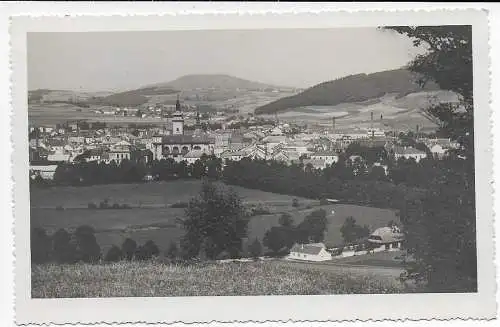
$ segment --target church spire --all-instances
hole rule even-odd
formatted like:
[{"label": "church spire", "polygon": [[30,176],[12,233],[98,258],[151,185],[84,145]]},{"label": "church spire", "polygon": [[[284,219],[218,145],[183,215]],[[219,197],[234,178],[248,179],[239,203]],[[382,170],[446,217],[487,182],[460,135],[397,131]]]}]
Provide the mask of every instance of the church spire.
[{"label": "church spire", "polygon": [[176,107],[176,111],[179,112],[181,111],[181,107],[180,103],[179,94],[177,94]]}]

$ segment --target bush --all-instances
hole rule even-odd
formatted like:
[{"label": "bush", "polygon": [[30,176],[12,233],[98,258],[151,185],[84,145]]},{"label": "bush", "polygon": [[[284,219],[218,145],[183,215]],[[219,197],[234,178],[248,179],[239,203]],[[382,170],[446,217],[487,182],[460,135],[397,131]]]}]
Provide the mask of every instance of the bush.
[{"label": "bush", "polygon": [[105,257],[105,261],[110,262],[116,262],[121,260],[123,255],[122,251],[118,246],[114,245],[108,250],[108,251]]},{"label": "bush", "polygon": [[57,263],[72,263],[76,262],[76,249],[74,245],[71,241],[71,235],[64,229],[60,229],[52,236],[53,242],[53,254],[54,258]]},{"label": "bush", "polygon": [[74,233],[75,239],[76,239],[77,259],[83,261],[83,262],[94,263],[100,260],[101,256],[101,250],[97,242],[94,229],[89,226],[85,225],[77,228]]},{"label": "bush", "polygon": [[98,207],[95,203],[91,202],[89,203],[88,204],[88,209],[97,209]]},{"label": "bush", "polygon": [[166,254],[167,257],[172,260],[176,260],[179,256],[179,250],[177,245],[175,242],[171,242],[167,251]]},{"label": "bush", "polygon": [[132,260],[136,251],[137,247],[137,243],[133,240],[129,238],[127,238],[123,243],[121,249],[124,257],[128,260]]},{"label": "bush", "polygon": [[144,245],[137,248],[135,254],[135,258],[138,260],[148,260],[159,255],[159,250],[157,246],[153,241],[149,240]]},{"label": "bush", "polygon": [[255,240],[250,244],[249,248],[249,252],[252,258],[256,259],[262,255],[262,246],[260,242],[256,237]]},{"label": "bush", "polygon": [[44,263],[49,261],[52,248],[50,237],[46,233],[46,231],[42,228],[34,228],[31,232],[31,259],[33,263]]}]

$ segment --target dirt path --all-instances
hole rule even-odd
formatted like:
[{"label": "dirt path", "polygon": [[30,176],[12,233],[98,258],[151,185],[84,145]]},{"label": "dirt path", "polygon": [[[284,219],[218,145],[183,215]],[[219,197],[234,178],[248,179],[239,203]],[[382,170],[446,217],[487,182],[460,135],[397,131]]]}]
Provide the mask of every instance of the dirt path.
[{"label": "dirt path", "polygon": [[398,278],[403,271],[403,268],[391,267],[372,266],[362,265],[351,265],[346,263],[332,262],[324,263],[326,262],[307,262],[287,261],[288,264],[301,266],[316,269],[327,271],[340,272],[345,272],[352,273],[360,275],[372,275],[386,278],[390,278],[394,279]]}]

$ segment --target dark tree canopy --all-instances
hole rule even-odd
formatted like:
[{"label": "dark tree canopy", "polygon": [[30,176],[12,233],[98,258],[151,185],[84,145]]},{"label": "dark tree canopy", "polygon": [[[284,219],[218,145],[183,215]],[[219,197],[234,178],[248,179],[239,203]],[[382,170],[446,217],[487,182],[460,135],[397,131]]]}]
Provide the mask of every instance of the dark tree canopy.
[{"label": "dark tree canopy", "polygon": [[123,243],[121,248],[122,250],[123,256],[124,254],[125,259],[129,260],[129,261],[133,259],[135,252],[137,248],[137,243],[133,240],[129,238],[127,238]]},{"label": "dark tree canopy", "polygon": [[123,256],[122,250],[117,246],[115,245],[113,245],[108,251],[106,255],[104,260],[108,262],[116,262],[121,260]]},{"label": "dark tree canopy", "polygon": [[248,222],[242,202],[240,198],[234,191],[222,188],[207,180],[203,182],[199,195],[191,200],[186,211],[186,217],[182,222],[185,232],[183,240],[183,247],[189,255],[198,254],[202,251],[209,259],[214,259],[223,251],[229,252],[231,257],[238,256],[242,249],[242,240],[247,234],[247,226]]},{"label": "dark tree canopy", "polygon": [[406,246],[417,260],[417,269],[428,281],[428,285],[432,291],[474,290],[477,286],[475,193],[474,186],[474,152],[472,38],[472,26],[447,26],[387,27],[414,40],[415,46],[425,45],[428,49],[425,53],[416,57],[409,65],[409,69],[422,75],[420,82],[435,81],[442,89],[456,92],[460,97],[460,104],[445,103],[432,106],[427,109],[427,115],[437,123],[440,128],[439,132],[459,142],[462,147],[456,153],[464,157],[453,156],[442,162],[446,169],[429,169],[432,164],[424,163],[431,175],[425,176],[428,185],[424,196],[418,199],[408,199],[401,213],[401,217],[406,235]]}]

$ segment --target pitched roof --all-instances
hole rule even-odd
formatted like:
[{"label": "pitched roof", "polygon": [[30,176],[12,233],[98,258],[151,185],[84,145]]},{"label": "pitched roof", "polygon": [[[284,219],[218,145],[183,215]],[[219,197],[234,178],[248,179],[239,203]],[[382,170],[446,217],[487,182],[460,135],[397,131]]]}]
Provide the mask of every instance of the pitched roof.
[{"label": "pitched roof", "polygon": [[325,249],[325,245],[322,243],[312,243],[310,244],[296,244],[291,248],[290,252],[303,253],[303,254],[318,255],[322,249]]},{"label": "pitched roof", "polygon": [[332,151],[319,151],[314,153],[313,154],[312,152],[311,157],[314,156],[334,156],[338,157],[338,154],[336,152]]},{"label": "pitched roof", "polygon": [[280,143],[285,142],[286,138],[286,136],[280,135],[267,135],[262,141],[266,143]]},{"label": "pitched roof", "polygon": [[178,135],[166,135],[162,137],[162,143],[165,144],[206,144],[215,143],[215,140],[211,138],[204,135],[199,136],[189,135],[184,135],[180,134]]},{"label": "pitched roof", "polygon": [[377,229],[370,235],[368,239],[370,242],[383,244],[401,241],[404,239],[404,234],[399,231],[399,230],[391,228],[392,227],[382,227]]},{"label": "pitched roof", "polygon": [[406,154],[410,155],[415,154],[427,154],[423,151],[421,151],[412,147],[408,147],[396,146],[394,148],[394,153],[397,154],[405,155]]}]

